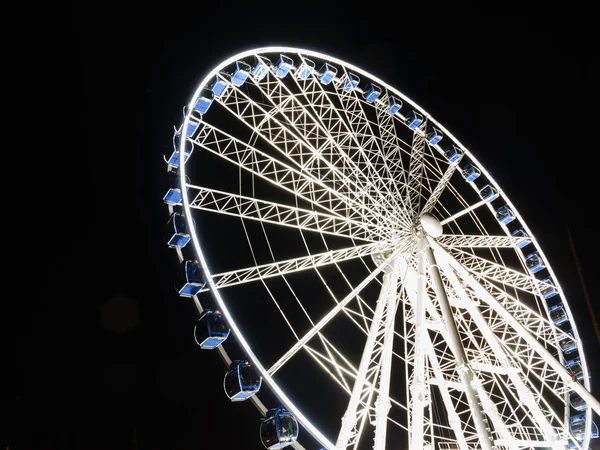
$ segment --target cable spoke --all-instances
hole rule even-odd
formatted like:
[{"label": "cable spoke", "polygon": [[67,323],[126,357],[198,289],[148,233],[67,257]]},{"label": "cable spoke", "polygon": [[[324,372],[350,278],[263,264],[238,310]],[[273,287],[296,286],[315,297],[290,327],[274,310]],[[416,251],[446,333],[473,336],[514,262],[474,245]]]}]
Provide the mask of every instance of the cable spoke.
[{"label": "cable spoke", "polygon": [[273,374],[288,360],[325,326],[349,303],[359,294],[361,290],[369,284],[393,259],[399,255],[404,248],[400,247],[393,251],[391,255],[379,266],[374,270],[351,292],[342,300],[328,313],[308,332],[274,364],[271,367],[268,371],[269,374]]}]

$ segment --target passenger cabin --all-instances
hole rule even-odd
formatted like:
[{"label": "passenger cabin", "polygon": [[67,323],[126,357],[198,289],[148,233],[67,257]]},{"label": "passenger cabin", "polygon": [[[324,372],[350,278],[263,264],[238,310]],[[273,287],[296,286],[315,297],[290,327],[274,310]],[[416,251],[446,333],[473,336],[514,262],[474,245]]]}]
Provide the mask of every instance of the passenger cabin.
[{"label": "passenger cabin", "polygon": [[552,277],[548,276],[540,281],[539,287],[541,295],[545,297],[543,298],[550,299],[558,294],[558,290],[553,281]]},{"label": "passenger cabin", "polygon": [[305,58],[304,58],[302,62],[298,68],[295,73],[297,78],[300,79],[305,80],[311,75],[315,68],[315,64],[312,60]]},{"label": "passenger cabin", "polygon": [[344,87],[344,91],[349,92],[353,90],[357,87],[360,82],[360,78],[356,75],[350,72],[348,72],[346,82],[345,80]]},{"label": "passenger cabin", "polygon": [[452,163],[456,162],[460,160],[463,154],[463,151],[458,147],[453,144],[449,146],[444,150],[444,154],[448,161]]},{"label": "passenger cabin", "polygon": [[564,365],[569,371],[573,376],[575,378],[579,381],[583,381],[584,377],[583,370],[579,356],[577,356],[564,362]]},{"label": "passenger cabin", "polygon": [[551,320],[557,325],[561,325],[569,320],[566,312],[562,303],[557,303],[559,304],[554,305],[549,308],[549,312]]},{"label": "passenger cabin", "polygon": [[509,205],[503,205],[496,210],[496,217],[499,222],[503,224],[507,224],[511,222],[515,219],[514,213],[512,211],[508,206]]},{"label": "passenger cabin", "polygon": [[412,110],[408,115],[406,119],[406,125],[411,129],[416,129],[423,121],[423,116],[414,110]]},{"label": "passenger cabin", "polygon": [[230,330],[222,313],[218,310],[214,310],[206,309],[197,321],[194,328],[194,337],[198,346],[203,349],[213,349],[217,347],[227,339],[230,333]]},{"label": "passenger cabin", "polygon": [[[166,161],[170,168],[178,168],[180,164],[180,157],[179,144],[181,137],[179,134],[176,134],[173,139],[174,149],[171,155]],[[184,152],[183,163],[185,163],[191,154],[194,147],[192,142],[186,138],[185,140],[183,152]]]},{"label": "passenger cabin", "polygon": [[576,440],[582,441],[584,437],[586,421],[586,415],[585,411],[584,413],[580,413],[569,417],[569,428],[571,433]]},{"label": "passenger cabin", "polygon": [[262,382],[262,378],[248,360],[236,360],[231,363],[225,375],[223,383],[225,392],[229,399],[233,402],[243,401],[250,397],[259,391]]},{"label": "passenger cabin", "polygon": [[[582,448],[583,441],[584,435],[581,434],[579,435],[580,439],[576,439],[577,441],[577,445],[574,441],[569,441],[567,445],[567,449],[571,450],[572,449],[576,449],[578,450]],[[598,429],[595,423],[593,422],[592,421],[591,426],[590,439],[594,439],[598,437]],[[588,448],[588,450],[592,450],[596,449],[596,447],[592,448]]]},{"label": "passenger cabin", "polygon": [[363,89],[363,99],[364,97],[367,102],[373,103],[381,95],[382,91],[380,87],[372,83],[368,83]]},{"label": "passenger cabin", "polygon": [[182,202],[182,196],[180,186],[181,184],[179,171],[174,168],[169,168],[168,173],[169,184],[169,188],[163,199],[166,204],[173,205],[180,205]]},{"label": "passenger cabin", "polygon": [[243,61],[236,61],[233,69],[230,73],[230,80],[232,84],[239,87],[244,84],[250,74],[251,70],[252,70],[251,66],[247,63]]},{"label": "passenger cabin", "polygon": [[577,411],[584,411],[588,408],[586,403],[577,392],[573,391],[570,391],[569,396],[569,403],[571,407]]},{"label": "passenger cabin", "polygon": [[[574,415],[569,418],[569,425],[570,431],[572,435],[576,440],[580,442],[584,440],[586,424],[586,419],[587,413],[583,412],[578,414]],[[597,438],[599,434],[598,429],[595,423],[591,421],[591,427],[590,438]]]},{"label": "passenger cabin", "polygon": [[[186,134],[185,132],[186,137],[191,137],[195,132],[199,126],[200,122],[191,118],[189,119],[186,129]],[[175,133],[175,137],[177,137],[181,136],[182,132],[183,125],[182,123],[179,129],[178,129],[176,135]]]},{"label": "passenger cabin", "polygon": [[537,251],[530,254],[526,257],[526,265],[531,272],[534,273],[538,272],[546,267],[544,262]]},{"label": "passenger cabin", "polygon": [[487,185],[480,189],[479,193],[482,200],[489,203],[499,197],[499,193],[497,191],[494,187],[490,185]]},{"label": "passenger cabin", "polygon": [[297,421],[294,416],[281,406],[267,411],[266,416],[262,421],[260,427],[260,438],[265,448],[270,449],[281,449],[293,443],[297,440],[299,428]]},{"label": "passenger cabin", "polygon": [[293,60],[289,57],[285,55],[281,54],[276,64],[272,68],[275,75],[280,78],[284,78],[290,71],[294,64]]},{"label": "passenger cabin", "polygon": [[432,126],[427,132],[426,134],[426,138],[430,145],[434,145],[438,143],[443,137],[443,135],[441,131],[436,128]]},{"label": "passenger cabin", "polygon": [[182,271],[179,275],[179,283],[178,292],[181,297],[191,297],[197,294],[206,284],[206,282],[203,278],[200,263],[196,260],[187,260],[182,263]]},{"label": "passenger cabin", "polygon": [[207,88],[203,88],[200,93],[194,105],[194,109],[201,114],[206,113],[212,104],[214,100],[215,93],[211,89]]},{"label": "passenger cabin", "polygon": [[165,240],[168,246],[171,247],[181,248],[185,247],[190,240],[190,236],[185,218],[182,213],[177,212],[173,212],[168,220],[167,225]]},{"label": "passenger cabin", "polygon": [[217,97],[222,95],[226,90],[228,86],[228,83],[222,78],[218,75],[216,75],[209,85],[209,88],[213,93]]},{"label": "passenger cabin", "polygon": [[524,239],[518,241],[516,244],[517,247],[522,248],[531,243],[531,240],[528,235],[524,228],[518,228],[512,232],[512,236],[516,237],[520,237]]},{"label": "passenger cabin", "polygon": [[403,102],[399,99],[393,96],[390,96],[388,101],[387,112],[393,115],[397,113],[401,108],[403,104]]},{"label": "passenger cabin", "polygon": [[572,328],[566,332],[570,337],[566,336],[560,339],[558,343],[560,347],[564,354],[569,354],[574,352],[578,350],[577,344],[574,339]]},{"label": "passenger cabin", "polygon": [[269,69],[270,63],[268,64],[263,58],[259,57],[255,57],[255,61],[251,71],[251,75],[253,76],[256,81],[260,81],[266,76]]},{"label": "passenger cabin", "polygon": [[478,178],[479,177],[481,173],[480,169],[473,165],[469,163],[468,163],[462,168],[461,173],[463,177],[466,181],[471,182]]},{"label": "passenger cabin", "polygon": [[335,77],[337,74],[337,68],[327,63],[324,63],[321,68],[319,72],[319,76],[318,78],[321,82],[322,83],[326,85],[330,83]]}]

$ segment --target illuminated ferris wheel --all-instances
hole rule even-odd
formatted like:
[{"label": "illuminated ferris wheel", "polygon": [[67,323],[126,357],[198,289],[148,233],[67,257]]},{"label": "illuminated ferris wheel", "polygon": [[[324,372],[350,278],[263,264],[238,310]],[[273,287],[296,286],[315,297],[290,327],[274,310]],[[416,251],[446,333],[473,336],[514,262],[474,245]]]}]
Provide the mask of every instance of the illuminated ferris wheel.
[{"label": "illuminated ferris wheel", "polygon": [[[386,449],[447,450],[587,449],[591,439],[599,436],[592,414],[600,412],[600,404],[591,394],[583,346],[565,296],[548,260],[519,212],[473,154],[408,97],[367,72],[331,56],[298,48],[269,47],[239,53],[217,65],[201,82],[185,108],[183,121],[174,133],[174,152],[166,158],[171,185],[164,198],[169,210],[166,239],[181,263],[179,294],[193,300],[200,315],[194,333],[199,346],[219,352],[227,367],[222,389],[232,402],[252,401],[261,413],[260,438],[266,448]],[[277,402],[265,405],[260,393],[267,388]]]}]

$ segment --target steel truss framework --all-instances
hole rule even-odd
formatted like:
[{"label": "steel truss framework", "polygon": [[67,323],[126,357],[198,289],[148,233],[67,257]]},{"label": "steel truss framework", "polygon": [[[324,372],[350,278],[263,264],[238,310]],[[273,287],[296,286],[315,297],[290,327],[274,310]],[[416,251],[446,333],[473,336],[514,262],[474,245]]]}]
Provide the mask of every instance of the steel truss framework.
[{"label": "steel truss framework", "polygon": [[[303,432],[325,449],[398,448],[447,450],[565,448],[587,449],[592,429],[592,411],[600,412],[598,401],[590,394],[583,345],[558,280],[522,216],[474,155],[411,99],[364,70],[327,55],[298,49],[273,47],[244,52],[226,60],[204,78],[188,104],[180,131],[198,125],[176,147],[181,163],[168,166],[178,172],[182,201],[168,206],[170,212],[179,211],[187,218],[191,244],[176,250],[180,260],[199,259],[207,285],[192,298],[199,312],[212,305],[223,310],[239,346],[256,366],[271,392],[298,420]],[[575,413],[568,400],[573,391],[586,402],[584,435],[574,437],[568,422]],[[254,70],[243,83],[233,82],[232,71],[239,60],[256,67],[258,61],[266,62],[264,78]],[[566,366],[572,356],[563,352],[560,341],[573,340],[584,376],[579,380]],[[195,106],[217,79],[225,89],[211,92],[210,107],[203,112]],[[560,299],[568,324],[556,324],[548,309]],[[332,398],[301,394],[298,373],[306,385]],[[267,409],[259,394],[249,398],[264,416]],[[510,209],[511,221],[500,221],[497,211],[502,205]],[[216,349],[229,364],[228,341]],[[294,60],[291,68],[277,62],[282,54]],[[539,265],[533,268],[529,256],[537,251]],[[477,168],[478,177],[468,178],[468,166]],[[255,336],[263,326],[271,330],[264,338]],[[301,450],[304,446],[302,437],[290,445]],[[433,129],[443,140],[432,140]],[[194,152],[185,157],[190,142]]]}]

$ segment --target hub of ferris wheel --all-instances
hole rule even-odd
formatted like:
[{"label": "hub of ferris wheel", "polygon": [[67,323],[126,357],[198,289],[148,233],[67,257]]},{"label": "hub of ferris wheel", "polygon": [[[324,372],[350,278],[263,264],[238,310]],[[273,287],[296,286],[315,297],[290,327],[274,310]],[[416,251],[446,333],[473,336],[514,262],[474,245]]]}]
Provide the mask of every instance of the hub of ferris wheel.
[{"label": "hub of ferris wheel", "polygon": [[[412,235],[406,236],[402,238],[394,245],[378,253],[373,254],[372,258],[376,265],[380,266],[391,256],[395,249],[402,246],[406,249],[404,253],[410,253],[416,249],[418,240],[427,237],[437,238],[441,236],[443,232],[443,228],[439,220],[433,215],[429,213],[422,213],[415,222]],[[392,270],[392,265],[389,264],[382,270],[387,273]]]}]

